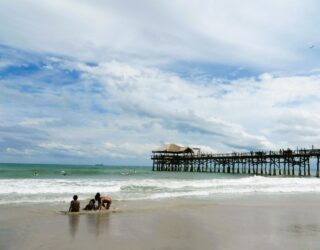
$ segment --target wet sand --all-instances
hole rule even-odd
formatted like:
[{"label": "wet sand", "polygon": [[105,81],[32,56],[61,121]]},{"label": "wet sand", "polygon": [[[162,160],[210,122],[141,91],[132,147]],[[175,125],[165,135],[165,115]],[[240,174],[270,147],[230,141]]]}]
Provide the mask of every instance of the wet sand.
[{"label": "wet sand", "polygon": [[320,249],[320,197],[306,197],[292,196],[288,198],[279,197],[275,198],[258,198],[232,199],[212,201],[176,200],[159,201],[115,203],[114,205],[119,208],[120,212],[82,215],[62,215],[58,211],[66,208],[67,204],[57,204],[46,208],[41,205],[12,206],[4,205],[0,206],[0,250],[15,249],[96,249],[100,248],[109,249],[238,249]]}]

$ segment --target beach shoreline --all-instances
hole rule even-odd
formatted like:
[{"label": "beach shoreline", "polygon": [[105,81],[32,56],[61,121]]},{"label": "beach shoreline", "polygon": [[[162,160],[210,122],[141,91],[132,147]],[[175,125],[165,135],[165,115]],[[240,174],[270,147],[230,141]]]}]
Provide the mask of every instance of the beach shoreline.
[{"label": "beach shoreline", "polygon": [[114,213],[100,213],[85,215],[63,215],[58,211],[67,210],[68,204],[63,203],[51,204],[47,207],[43,204],[5,205],[0,205],[0,249],[74,249],[94,249],[107,247],[113,249],[256,249],[317,249],[320,242],[320,218],[318,214],[320,207],[320,195],[295,195],[287,196],[283,195],[274,197],[270,196],[265,197],[261,196],[235,197],[228,199],[209,200],[185,199],[172,199],[148,201],[125,202],[117,201],[112,205],[120,210]]}]

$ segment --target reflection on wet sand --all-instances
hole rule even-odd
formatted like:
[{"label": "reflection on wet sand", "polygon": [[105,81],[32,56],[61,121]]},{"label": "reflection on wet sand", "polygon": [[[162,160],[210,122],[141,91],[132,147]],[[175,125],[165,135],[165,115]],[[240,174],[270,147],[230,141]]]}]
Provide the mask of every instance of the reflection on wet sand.
[{"label": "reflection on wet sand", "polygon": [[294,224],[290,226],[290,231],[297,233],[305,233],[316,232],[320,232],[320,225],[318,224]]},{"label": "reflection on wet sand", "polygon": [[[80,214],[69,215],[69,228],[70,234],[73,238],[76,235],[79,229],[79,224],[82,229],[80,231],[84,229],[90,233],[91,233],[96,236],[98,236],[105,231],[108,227],[110,218],[110,214],[102,214],[96,213],[98,214],[78,215]],[[81,220],[79,217],[83,217]],[[84,221],[84,217],[87,218]]]},{"label": "reflection on wet sand", "polygon": [[79,222],[80,216],[78,215],[70,215],[68,216],[69,218],[69,228],[71,236],[74,237],[76,233],[78,230],[79,226]]},{"label": "reflection on wet sand", "polygon": [[107,229],[109,224],[110,214],[98,214],[94,215],[86,215],[87,226],[86,224],[86,226],[89,232],[97,236],[99,236],[101,232],[102,233]]}]

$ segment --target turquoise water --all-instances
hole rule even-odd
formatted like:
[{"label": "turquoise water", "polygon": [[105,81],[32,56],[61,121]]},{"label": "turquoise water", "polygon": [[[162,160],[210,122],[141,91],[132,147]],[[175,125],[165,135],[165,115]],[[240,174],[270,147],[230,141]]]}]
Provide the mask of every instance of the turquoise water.
[{"label": "turquoise water", "polygon": [[115,201],[138,200],[171,199],[213,199],[217,197],[265,194],[271,195],[305,193],[320,193],[320,178],[269,177],[241,175],[206,173],[160,172],[153,172],[151,167],[133,166],[101,166],[67,165],[25,164],[0,164],[0,204],[19,203],[68,202],[75,193],[82,200],[87,200],[97,192],[111,196]]},{"label": "turquoise water", "polygon": [[[129,177],[136,179],[153,178],[187,179],[209,179],[213,178],[212,174],[206,173],[162,172],[158,172],[152,171],[152,166],[120,166],[74,165],[65,165],[43,164],[10,164],[2,163],[0,166],[0,179],[54,179],[58,178],[67,179],[85,178],[100,179],[121,179]],[[236,175],[232,176],[225,174],[214,175],[214,178],[239,178]]]},{"label": "turquoise water", "polygon": [[0,178],[18,178],[16,179],[25,178],[48,178],[46,179],[55,178],[80,178],[84,177],[93,178],[98,178],[119,177],[123,174],[136,171],[139,175],[144,174],[151,174],[150,167],[137,167],[115,166],[104,166],[82,165],[65,165],[43,164],[0,164]]}]

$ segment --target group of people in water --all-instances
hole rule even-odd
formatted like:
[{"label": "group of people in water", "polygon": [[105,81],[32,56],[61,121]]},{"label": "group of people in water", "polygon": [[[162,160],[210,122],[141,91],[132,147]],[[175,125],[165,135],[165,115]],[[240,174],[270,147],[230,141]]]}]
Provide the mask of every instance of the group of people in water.
[{"label": "group of people in water", "polygon": [[[112,201],[112,200],[110,197],[106,196],[101,196],[99,192],[95,196],[95,198],[90,200],[83,210],[87,210],[89,211],[94,210],[109,209],[111,205]],[[69,212],[80,212],[80,202],[77,195],[75,195],[74,194],[73,199],[70,203]],[[96,200],[98,204],[96,205]]]}]

